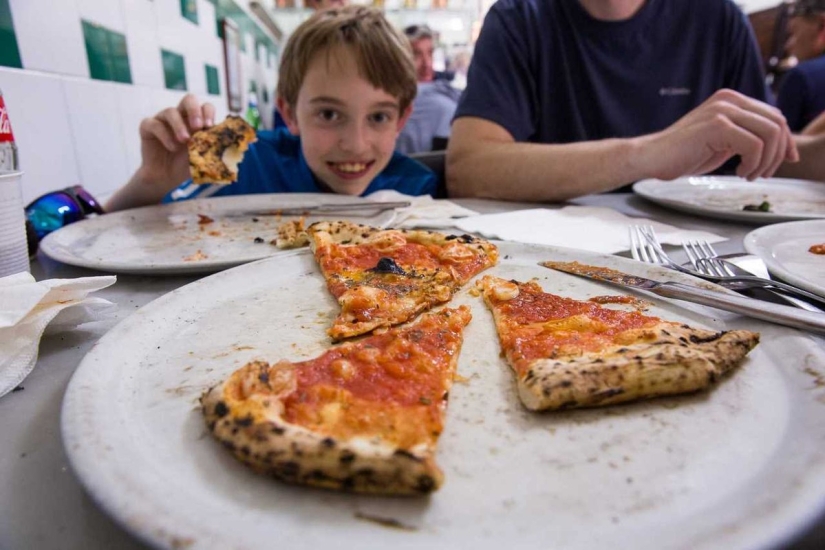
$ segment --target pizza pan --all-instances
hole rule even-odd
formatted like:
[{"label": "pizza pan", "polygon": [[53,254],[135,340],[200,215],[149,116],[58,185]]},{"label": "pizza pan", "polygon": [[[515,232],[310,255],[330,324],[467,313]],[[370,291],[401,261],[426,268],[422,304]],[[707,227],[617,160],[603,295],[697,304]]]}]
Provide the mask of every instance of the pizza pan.
[{"label": "pizza pan", "polygon": [[[436,459],[446,474],[443,488],[426,498],[369,497],[291,486],[255,474],[231,457],[207,432],[198,404],[201,393],[250,360],[300,360],[314,357],[330,345],[325,331],[338,311],[309,253],[249,263],[196,281],[146,305],[105,335],[83,360],[68,386],[62,410],[62,436],[72,468],[95,502],[129,532],[158,548],[338,548],[343,540],[351,548],[495,549],[514,548],[742,549],[779,546],[808,527],[825,506],[825,357],[820,341],[803,333],[701,306],[647,296],[650,314],[708,329],[746,328],[760,332],[763,340],[738,369],[709,392],[599,409],[536,414],[520,405],[511,372],[501,357],[492,318],[480,298],[463,289],[450,305],[468,304],[473,313],[459,361],[460,380],[454,385]],[[558,248],[500,243],[501,263],[484,273],[522,280],[536,279],[545,290],[578,299],[620,294],[626,291],[537,266],[537,261],[581,261],[647,277],[699,283],[685,276],[631,260]]]}]

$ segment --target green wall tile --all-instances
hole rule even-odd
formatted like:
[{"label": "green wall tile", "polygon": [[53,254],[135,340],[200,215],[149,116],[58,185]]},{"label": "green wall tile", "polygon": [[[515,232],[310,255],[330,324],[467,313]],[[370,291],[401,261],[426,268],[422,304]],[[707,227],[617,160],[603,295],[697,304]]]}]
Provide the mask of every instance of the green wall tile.
[{"label": "green wall tile", "polygon": [[182,90],[187,90],[184,56],[165,50],[161,50],[165,85],[167,89]]},{"label": "green wall tile", "polygon": [[234,0],[207,0],[215,6],[215,13],[217,36],[222,38],[222,28],[221,23],[224,18],[228,18],[232,20],[237,24],[241,37],[241,50],[246,52],[246,42],[243,37],[250,34],[253,38],[253,43],[258,42],[265,44],[270,51],[277,53],[277,47],[269,34],[265,31],[242,10]]},{"label": "green wall tile", "polygon": [[94,23],[83,20],[82,24],[86,49],[90,72],[93,79],[128,83],[132,83],[126,40],[123,34],[112,31]]},{"label": "green wall tile", "polygon": [[9,0],[0,0],[0,65],[9,67],[22,68],[22,63],[17,42],[9,4]]},{"label": "green wall tile", "polygon": [[180,0],[181,14],[185,19],[187,19],[196,24],[198,24],[198,17],[197,0]]},{"label": "green wall tile", "polygon": [[205,67],[206,76],[207,88],[208,93],[212,95],[220,95],[220,88],[218,70],[216,67],[207,64]]}]

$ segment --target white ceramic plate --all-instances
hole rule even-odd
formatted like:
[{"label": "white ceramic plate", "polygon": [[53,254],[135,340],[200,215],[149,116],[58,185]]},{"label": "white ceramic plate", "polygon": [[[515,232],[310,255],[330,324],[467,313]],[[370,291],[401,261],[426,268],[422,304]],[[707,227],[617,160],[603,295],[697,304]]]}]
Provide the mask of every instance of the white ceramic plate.
[{"label": "white ceramic plate", "polygon": [[772,273],[785,281],[825,297],[825,255],[819,255],[808,252],[811,246],[817,244],[825,244],[825,220],[811,220],[807,221],[783,223],[760,228],[749,233],[744,240],[744,246],[747,251],[762,258]]},{"label": "white ceramic plate", "polygon": [[[546,414],[530,413],[519,404],[510,370],[500,356],[493,322],[481,299],[462,290],[451,305],[468,304],[473,313],[459,361],[459,373],[467,380],[454,384],[437,458],[446,475],[445,486],[428,498],[386,498],[350,495],[288,485],[251,473],[208,434],[199,407],[198,396],[252,358],[307,360],[330,346],[325,331],[338,310],[308,252],[240,266],[191,283],[143,307],[105,335],[81,363],[67,388],[62,411],[62,436],[72,467],[95,501],[129,531],[155,546],[170,548],[293,548],[447,549],[560,548],[704,549],[768,547],[806,527],[825,502],[825,387],[817,383],[825,374],[825,353],[813,339],[798,332],[698,306],[657,299],[649,313],[703,327],[759,329],[764,339],[741,368],[710,392],[610,408]],[[623,258],[593,255],[574,250],[501,243],[502,263],[487,273],[524,280],[536,277],[545,289],[580,299],[623,291],[535,265],[539,260],[576,260],[614,267],[636,274],[690,281],[677,273]]]},{"label": "white ceramic plate", "polygon": [[[297,217],[259,216],[228,216],[233,214],[255,210],[313,206],[320,204],[337,204],[363,202],[367,210],[345,214],[307,217],[307,223],[325,219],[349,219],[370,225],[383,226],[394,218],[393,210],[378,212],[373,201],[341,195],[308,193],[304,194],[264,194],[207,198],[122,211],[91,218],[69,225],[47,236],[40,244],[40,249],[51,258],[67,264],[118,273],[175,274],[213,272],[284,252],[269,243],[277,236],[277,227],[285,220]],[[199,213],[212,219],[212,223],[202,223]],[[255,242],[256,236],[263,241]]]},{"label": "white ceramic plate", "polygon": [[[819,218],[825,218],[825,185],[811,181],[778,178],[760,179],[750,182],[738,177],[705,176],[701,177],[685,177],[670,181],[650,179],[638,182],[632,187],[635,193],[658,204],[697,215],[752,224],[763,224]],[[745,205],[759,205],[764,201],[770,202],[771,212],[755,212],[742,210]]]}]

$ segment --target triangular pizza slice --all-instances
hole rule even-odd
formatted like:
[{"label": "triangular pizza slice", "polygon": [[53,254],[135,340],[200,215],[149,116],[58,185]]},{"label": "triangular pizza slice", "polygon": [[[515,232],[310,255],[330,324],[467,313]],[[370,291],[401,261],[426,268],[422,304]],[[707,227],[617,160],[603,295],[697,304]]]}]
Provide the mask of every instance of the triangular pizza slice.
[{"label": "triangular pizza slice", "polygon": [[412,324],[398,327],[332,348],[315,359],[295,363],[283,361],[272,364],[258,360],[247,364],[220,384],[204,393],[201,402],[208,428],[238,459],[260,473],[269,474],[287,482],[355,492],[389,494],[426,494],[439,488],[444,477],[434,461],[437,440],[443,428],[448,396],[454,378],[465,326],[472,320],[468,306],[428,313]]},{"label": "triangular pizza slice", "polygon": [[456,291],[476,274],[496,264],[498,259],[498,250],[491,242],[467,235],[458,236],[419,230],[380,229],[345,221],[317,222],[307,229],[311,247],[331,294],[339,301],[341,312],[328,332],[335,341],[367,333],[379,327],[388,327],[403,323],[436,305],[448,302]]},{"label": "triangular pizza slice", "polygon": [[738,365],[759,340],[759,334],[744,330],[714,332],[633,312],[605,308],[591,301],[580,301],[544,292],[536,281],[524,282],[503,279],[487,275],[477,282],[485,302],[493,314],[503,353],[516,376],[519,395],[524,405],[530,410],[551,410],[608,405],[645,398],[691,392],[706,388]]}]

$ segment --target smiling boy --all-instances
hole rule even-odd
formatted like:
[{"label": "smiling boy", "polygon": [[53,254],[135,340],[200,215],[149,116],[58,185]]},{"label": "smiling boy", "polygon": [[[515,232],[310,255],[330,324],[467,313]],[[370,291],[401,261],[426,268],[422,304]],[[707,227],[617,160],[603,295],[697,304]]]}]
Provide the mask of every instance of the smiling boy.
[{"label": "smiling boy", "polygon": [[332,192],[350,195],[365,195],[381,189],[393,189],[409,195],[435,194],[436,176],[422,165],[394,151],[397,137],[411,112],[411,105],[416,93],[416,78],[408,40],[388,23],[380,11],[361,5],[317,12],[294,31],[283,52],[279,75],[277,105],[288,127],[258,132],[258,141],[250,145],[240,166],[237,182],[231,185],[195,185],[190,181],[173,188],[188,177],[186,143],[192,132],[212,124],[215,108],[209,104],[199,105],[193,95],[187,95],[176,108],[167,109],[141,123],[143,163],[129,182],[114,194],[107,205],[107,211],[200,197],[260,193],[297,192]]}]

